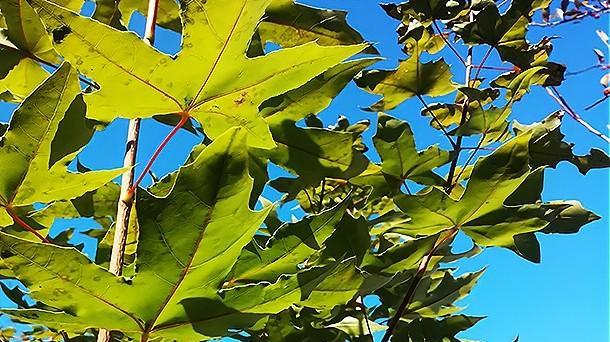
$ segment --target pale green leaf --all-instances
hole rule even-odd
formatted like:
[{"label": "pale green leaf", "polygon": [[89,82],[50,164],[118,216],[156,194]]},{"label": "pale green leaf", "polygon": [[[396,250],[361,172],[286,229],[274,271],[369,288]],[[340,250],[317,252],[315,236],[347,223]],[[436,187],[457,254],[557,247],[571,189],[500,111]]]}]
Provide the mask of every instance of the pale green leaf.
[{"label": "pale green leaf", "polygon": [[[89,106],[88,117],[103,121],[110,121],[117,117],[149,117],[154,115],[186,113],[197,119],[202,125],[207,135],[213,138],[236,126],[244,127],[247,131],[252,145],[267,148],[275,146],[267,126],[258,113],[258,106],[267,99],[298,87],[324,71],[364,49],[367,45],[325,47],[312,43],[277,51],[255,58],[246,57],[245,50],[270,0],[245,0],[228,3],[223,1],[187,2],[180,11],[184,23],[182,49],[175,58],[163,54],[144,43],[133,33],[119,31],[42,0],[33,0],[33,6],[39,13],[48,30],[55,33],[55,48],[68,60],[77,65],[80,71],[100,84],[101,89],[87,96],[86,101]],[[127,102],[124,96],[125,92],[132,95]]]},{"label": "pale green leaf", "polygon": [[414,54],[409,58],[401,62],[396,70],[376,70],[366,71],[360,76],[355,79],[358,86],[373,94],[383,95],[383,98],[369,108],[372,111],[392,110],[409,98],[416,96],[429,96],[434,97],[446,95],[457,89],[451,80],[452,76],[449,66],[443,59],[426,63],[421,63],[418,54]]},{"label": "pale green leaf", "polygon": [[[7,131],[1,140],[0,163],[6,166],[0,179],[0,204],[4,207],[18,207],[40,202],[45,203],[60,200],[72,199],[102,186],[120,174],[121,170],[75,173],[68,171],[66,167],[92,135],[91,127],[87,132],[85,121],[79,84],[76,72],[67,62],[60,68],[28,97],[14,113]],[[62,143],[63,147],[57,150],[52,148],[55,141],[65,141],[67,134],[74,138],[69,145]],[[80,127],[84,132],[72,132],[69,127]],[[78,134],[85,134],[78,138]]]}]

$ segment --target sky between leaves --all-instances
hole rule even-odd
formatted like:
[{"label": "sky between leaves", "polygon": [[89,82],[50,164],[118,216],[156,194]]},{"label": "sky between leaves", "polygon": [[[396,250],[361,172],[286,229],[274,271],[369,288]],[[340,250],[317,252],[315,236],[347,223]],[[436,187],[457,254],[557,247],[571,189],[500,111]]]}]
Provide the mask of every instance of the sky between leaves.
[{"label": "sky between leaves", "polygon": [[[466,313],[489,316],[466,333],[465,338],[485,337],[489,341],[509,341],[517,335],[524,341],[608,341],[608,213],[608,170],[592,172],[583,178],[571,164],[561,164],[556,172],[547,173],[544,200],[571,198],[580,200],[584,206],[599,214],[604,218],[591,224],[576,235],[564,236],[539,236],[543,250],[542,264],[535,265],[518,258],[511,252],[498,249],[488,249],[479,257],[461,263],[460,272],[473,271],[489,264],[488,271],[473,292],[463,303],[467,308]],[[387,60],[377,64],[377,68],[395,67],[398,58],[403,56],[395,42],[394,30],[396,22],[387,17],[374,0],[307,0],[302,3],[323,7],[349,10],[348,21],[369,41],[377,42],[376,46]],[[591,49],[603,47],[594,33],[595,29],[608,29],[608,17],[597,20],[589,19],[577,25],[570,24],[551,29],[532,29],[532,41],[549,34],[564,37],[555,41],[554,59],[567,64],[569,73],[596,63]],[[600,96],[599,73],[594,71],[569,78],[561,88],[570,103],[594,126],[603,131],[607,131],[608,117],[608,105],[602,105],[589,112],[581,110]],[[94,140],[80,156],[83,163],[95,168],[117,167],[121,163],[126,122],[121,120],[96,136]],[[358,110],[372,103],[377,99],[350,85],[321,116],[326,124],[333,123],[339,114],[345,114],[355,121],[361,119],[375,119],[375,114]],[[420,104],[414,99],[398,107],[392,114],[408,121],[412,126],[420,148],[437,142],[446,145],[441,135],[428,127],[427,120],[419,115]],[[540,120],[557,107],[539,87],[516,106],[513,117],[525,123]],[[179,166],[198,139],[187,133],[180,133],[153,167],[155,174],[161,176]],[[591,146],[608,150],[608,146],[569,119],[565,117],[562,131],[566,134],[566,141],[577,141],[576,152],[586,152]],[[151,155],[155,146],[167,132],[168,128],[152,122],[145,122],[142,132],[141,147],[138,158],[141,166]],[[178,46],[178,35],[160,29],[155,46],[165,52],[175,52]],[[0,104],[0,120],[6,121],[12,109],[10,105]],[[286,217],[303,215],[289,204],[282,214]],[[143,30],[143,19],[139,17],[132,23],[132,28],[141,34]],[[457,59],[447,51],[442,53],[450,64],[457,65]],[[466,249],[470,246],[465,242],[456,245]],[[281,175],[275,169],[271,177]],[[368,131],[367,140],[375,132]],[[61,222],[53,230],[60,231]],[[268,198],[278,198],[269,192]],[[83,222],[83,227],[89,227],[87,222]],[[488,64],[500,65],[497,61]]]}]

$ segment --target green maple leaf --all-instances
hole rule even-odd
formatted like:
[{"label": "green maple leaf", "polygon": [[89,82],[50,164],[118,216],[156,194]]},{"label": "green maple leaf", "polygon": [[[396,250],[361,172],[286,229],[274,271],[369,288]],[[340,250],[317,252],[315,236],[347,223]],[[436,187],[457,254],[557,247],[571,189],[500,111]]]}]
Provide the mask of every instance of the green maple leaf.
[{"label": "green maple leaf", "polygon": [[[27,57],[27,53],[32,57],[47,61],[51,63],[59,63],[60,57],[54,50],[52,41],[45,29],[37,14],[27,1],[23,0],[4,0],[0,2],[0,7],[5,18],[7,27],[5,31],[8,40]],[[64,6],[67,4],[61,4],[61,1],[54,1]],[[78,8],[72,8],[74,11],[80,9],[80,5]]]},{"label": "green maple leaf", "polygon": [[382,196],[395,194],[406,180],[410,180],[427,185],[439,185],[444,182],[443,178],[434,173],[434,169],[447,163],[452,159],[450,153],[441,149],[437,146],[432,146],[422,151],[417,151],[413,134],[409,125],[405,122],[383,113],[379,113],[377,132],[372,140],[381,159],[381,170],[370,169],[358,176],[351,179],[351,183],[362,186],[373,186],[373,191],[370,198],[377,198]]},{"label": "green maple leaf", "polygon": [[305,187],[319,183],[326,177],[345,179],[357,175],[367,167],[368,161],[361,151],[356,150],[354,146],[362,132],[336,130],[325,128],[320,124],[315,127],[302,128],[296,125],[297,121],[306,118],[311,118],[323,111],[331,102],[345,87],[359,71],[374,63],[378,59],[362,59],[339,64],[302,86],[267,101],[261,112],[269,126],[277,147],[270,150],[257,151],[256,155],[262,158],[268,159],[299,177],[294,187],[295,195]]},{"label": "green maple leaf", "polygon": [[[284,47],[294,47],[314,40],[323,45],[330,46],[337,45],[358,44],[363,42],[363,37],[355,30],[348,25],[345,11],[319,9],[297,3],[293,0],[273,0],[267,8],[264,21],[259,26],[258,31],[263,46],[268,42],[273,42]],[[377,50],[372,46],[363,51],[367,53],[377,54]]]},{"label": "green maple leaf", "polygon": [[[530,144],[535,133],[533,129],[529,129],[506,143],[488,156],[478,160],[473,169],[467,186],[460,199],[454,199],[439,189],[433,188],[414,196],[400,195],[395,198],[395,202],[401,210],[409,216],[411,220],[389,230],[410,235],[432,235],[450,229],[460,229],[473,239],[478,244],[484,246],[498,246],[515,249],[515,236],[522,234],[540,231],[557,220],[561,221],[561,211],[574,207],[574,203],[541,203],[536,201],[542,189],[533,187],[528,180],[539,175],[545,167],[530,168]],[[582,220],[581,225],[589,221]],[[589,217],[589,212],[583,213]]]},{"label": "green maple leaf", "polygon": [[[274,283],[258,283],[221,290],[226,277],[246,244],[250,242],[268,212],[268,208],[261,211],[253,211],[247,206],[253,182],[248,173],[247,162],[246,133],[241,130],[232,130],[217,139],[192,162],[179,170],[172,192],[161,198],[142,192],[136,202],[139,215],[140,239],[138,246],[137,273],[128,283],[94,264],[74,249],[29,242],[0,233],[0,246],[3,262],[0,274],[19,279],[32,290],[29,295],[54,309],[45,306],[3,311],[18,320],[43,324],[52,329],[80,333],[89,328],[103,328],[120,331],[130,337],[144,341],[157,338],[183,340],[193,340],[224,335],[229,328],[246,327],[268,314],[275,314],[296,303],[313,308],[328,309],[353,299],[363,280],[352,261],[314,268],[289,276],[283,276]],[[45,287],[32,287],[44,281]]]},{"label": "green maple leaf", "polygon": [[0,55],[3,61],[2,71],[0,73],[0,93],[7,93],[1,97],[9,101],[21,101],[48,76],[47,71],[42,68],[35,59],[42,60],[52,63],[57,63],[61,60],[53,48],[51,40],[33,8],[24,0],[2,0],[0,4],[0,9],[4,15],[6,28],[2,30],[2,36],[0,40]]},{"label": "green maple leaf", "polygon": [[429,96],[434,97],[446,95],[452,92],[456,89],[455,85],[451,82],[452,75],[449,67],[443,59],[426,63],[420,63],[420,54],[415,54],[400,63],[397,69],[391,70],[376,70],[366,71],[356,78],[356,84],[367,91],[374,94],[383,95],[383,98],[367,109],[373,111],[392,110],[409,98],[416,96]]},{"label": "green maple leaf", "polygon": [[576,166],[581,174],[586,174],[592,169],[610,167],[610,159],[606,153],[600,149],[592,148],[588,155],[576,155],[573,151],[573,144],[564,142],[563,139],[565,136],[560,130],[562,120],[564,116],[564,112],[555,112],[540,122],[529,125],[525,125],[518,123],[514,123],[513,128],[517,134],[530,129],[533,130],[533,138],[530,144],[530,164],[534,166],[547,165],[551,167],[556,167],[559,162],[566,161]]},{"label": "green maple leaf", "polygon": [[511,108],[508,104],[507,106],[498,108],[499,107],[492,106],[485,108],[478,106],[474,107],[469,110],[469,117],[463,124],[450,133],[456,135],[467,136],[475,134],[483,134],[481,146],[486,146],[494,142],[507,140],[510,136],[509,125],[507,119],[511,112]]},{"label": "green maple leaf", "polygon": [[537,10],[548,6],[551,0],[532,1],[518,0],[511,2],[511,6],[505,13],[501,15],[496,5],[492,3],[486,6],[476,14],[472,22],[460,23],[455,26],[456,31],[466,44],[485,44],[495,47],[498,51],[502,59],[510,62],[524,69],[546,63],[550,51],[544,40],[540,44],[530,45],[526,39],[527,29],[533,13]]},{"label": "green maple leaf", "polygon": [[307,217],[298,222],[285,224],[278,228],[266,243],[264,248],[253,242],[241,254],[232,272],[232,282],[255,281],[275,281],[281,274],[295,274],[299,269],[299,264],[304,263],[318,250],[322,248],[326,240],[330,237],[341,220],[345,212],[347,201],[320,214]]},{"label": "green maple leaf", "polygon": [[[272,42],[284,47],[292,47],[316,40],[322,46],[358,44],[363,42],[363,37],[347,23],[346,12],[342,11],[321,9],[296,3],[292,0],[272,0],[267,9],[251,45],[257,45],[257,54],[262,54],[262,48],[268,42]],[[145,2],[134,0],[105,0],[96,2],[96,10],[93,14],[93,18],[117,28],[123,28],[127,26],[133,14],[138,12],[146,16],[147,6]],[[157,25],[181,33],[180,9],[178,3],[173,0],[160,0],[157,18]],[[364,52],[373,53],[378,53],[373,47],[368,47]]]},{"label": "green maple leaf", "polygon": [[[423,278],[414,294],[413,299],[403,314],[402,319],[406,321],[422,318],[434,318],[448,316],[457,312],[461,309],[454,304],[464,298],[469,294],[482,276],[484,269],[476,272],[462,274],[458,277],[454,276],[452,270],[443,269],[435,270],[436,264],[429,274]],[[394,310],[399,304],[410,285],[409,281],[403,281],[402,283],[390,286],[386,286],[373,292],[378,295],[382,304],[375,308],[371,315],[371,319],[376,319],[391,316],[390,309]]]},{"label": "green maple leaf", "polygon": [[533,85],[541,85],[546,86],[559,85],[563,79],[563,74],[565,70],[565,66],[551,62],[550,62],[545,66],[536,66],[521,72],[511,72],[503,74],[498,77],[491,82],[492,87],[504,88],[507,89],[506,98],[510,101],[515,101],[519,100],[527,93],[528,93]]},{"label": "green maple leaf", "polygon": [[[366,168],[368,161],[361,151],[356,150],[354,146],[361,132],[334,130],[317,127],[304,128],[297,126],[296,122],[307,116],[318,114],[328,106],[336,95],[340,93],[358,72],[375,62],[377,59],[362,59],[342,63],[332,68],[298,88],[265,101],[261,107],[260,114],[268,125],[277,146],[272,149],[260,149],[254,148],[250,149],[251,161],[250,166],[259,165],[258,177],[252,174],[260,189],[267,181],[266,167],[269,160],[299,177],[296,193],[304,187],[319,182],[325,177],[344,178],[354,176]],[[151,191],[169,190],[173,181],[173,175],[162,179]],[[254,202],[259,197],[253,195]],[[199,151],[203,146],[195,148]]]},{"label": "green maple leaf", "polygon": [[10,212],[14,209],[37,203],[45,203],[76,198],[89,191],[95,190],[121,174],[122,170],[98,171],[82,173],[69,172],[66,167],[87,142],[93,133],[92,128],[87,126],[84,116],[84,107],[76,70],[65,62],[57,71],[24,100],[20,107],[14,113],[7,131],[0,142],[0,164],[4,165],[0,183],[0,225],[7,226],[13,222]]},{"label": "green maple leaf", "polygon": [[365,256],[362,265],[362,269],[368,273],[384,275],[391,277],[400,272],[411,271],[415,272],[421,260],[429,251],[434,245],[437,236],[409,240],[399,244],[390,247],[376,254],[369,251]]},{"label": "green maple leaf", "polygon": [[[401,179],[412,179],[417,181],[420,177],[423,179],[429,178],[438,179],[438,176],[431,174],[431,170],[447,163],[450,159],[449,153],[440,149],[436,146],[430,147],[424,151],[418,152],[415,146],[415,141],[411,129],[407,123],[401,120],[396,119],[386,114],[380,113],[378,119],[378,127],[376,135],[373,139],[376,149],[382,160],[382,171],[386,174]],[[426,184],[425,179],[422,183]]]},{"label": "green maple leaf", "polygon": [[206,134],[213,138],[233,127],[239,126],[247,129],[252,145],[267,148],[274,146],[268,127],[258,113],[258,106],[269,98],[298,87],[343,60],[363,50],[366,45],[324,47],[314,43],[276,51],[260,57],[248,58],[245,53],[252,36],[270,0],[244,0],[227,3],[223,1],[186,2],[180,12],[184,23],[182,49],[175,58],[165,55],[144,43],[134,33],[122,32],[43,0],[33,0],[32,4],[55,39],[55,47],[63,57],[77,65],[80,71],[97,82],[101,89],[85,97],[89,108],[88,117],[102,121],[110,121],[117,117],[136,118],[164,114],[188,114],[201,122]]}]

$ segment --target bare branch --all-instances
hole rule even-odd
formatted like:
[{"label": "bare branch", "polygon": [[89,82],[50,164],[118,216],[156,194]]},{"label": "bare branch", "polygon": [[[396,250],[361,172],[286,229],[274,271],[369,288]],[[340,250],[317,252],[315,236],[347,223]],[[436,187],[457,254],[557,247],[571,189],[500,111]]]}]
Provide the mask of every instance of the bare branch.
[{"label": "bare branch", "polygon": [[610,95],[605,95],[605,96],[597,100],[593,103],[585,108],[585,110],[589,110],[595,107],[601,103],[603,103],[606,99],[610,98]]},{"label": "bare branch", "polygon": [[604,140],[610,144],[610,138],[599,131],[593,127],[583,119],[571,108],[565,99],[558,91],[556,87],[550,86],[552,87],[545,87],[545,89],[550,96],[560,105],[567,114],[584,127],[590,132],[596,135]]},{"label": "bare branch", "polygon": [[[140,119],[130,119],[126,147],[126,151],[124,159],[124,166],[128,169],[122,176],[120,196],[118,203],[115,232],[109,267],[110,272],[117,276],[121,276],[128,232],[130,214],[134,201],[134,194],[132,188],[135,172],[135,166],[140,127]],[[151,46],[154,40],[156,18],[159,4],[159,0],[149,0],[145,34],[143,40]],[[111,332],[105,329],[99,329],[97,342],[111,342]]]}]

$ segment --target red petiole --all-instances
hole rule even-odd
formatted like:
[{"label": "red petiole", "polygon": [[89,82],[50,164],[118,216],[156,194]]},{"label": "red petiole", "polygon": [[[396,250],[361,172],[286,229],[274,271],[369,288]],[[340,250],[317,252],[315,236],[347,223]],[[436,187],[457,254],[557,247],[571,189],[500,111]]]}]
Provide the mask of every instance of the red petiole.
[{"label": "red petiole", "polygon": [[489,66],[479,65],[477,66],[472,66],[472,68],[479,69],[493,70],[502,71],[515,71],[515,69],[513,68],[501,67]]},{"label": "red petiole", "polygon": [[138,177],[129,190],[129,194],[133,194],[143,179],[149,172],[156,159],[157,159],[161,152],[169,142],[176,134],[186,123],[191,117],[187,113],[180,113],[181,118],[179,122],[168,134],[163,140],[154,152],[152,156],[147,163],[139,177]]},{"label": "red petiole", "polygon": [[21,219],[13,209],[8,206],[4,208],[14,221],[16,223],[23,228],[34,235],[42,241],[42,242],[47,243],[51,243],[51,241],[47,239],[47,238],[43,236],[35,229],[28,224],[28,223]]}]

